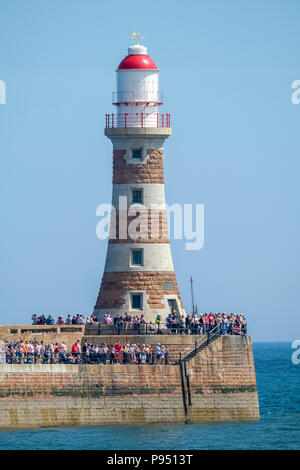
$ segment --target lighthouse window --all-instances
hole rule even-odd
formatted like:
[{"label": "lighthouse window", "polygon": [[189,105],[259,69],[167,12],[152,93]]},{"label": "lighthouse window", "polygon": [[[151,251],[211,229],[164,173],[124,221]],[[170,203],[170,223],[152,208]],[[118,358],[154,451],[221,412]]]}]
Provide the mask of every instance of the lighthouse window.
[{"label": "lighthouse window", "polygon": [[132,149],[132,157],[133,159],[137,159],[141,160],[142,158],[142,148],[138,148],[140,149]]},{"label": "lighthouse window", "polygon": [[131,304],[133,309],[142,309],[142,294],[131,294]]},{"label": "lighthouse window", "polygon": [[132,203],[135,204],[142,204],[143,202],[143,193],[141,189],[136,189],[132,190]]},{"label": "lighthouse window", "polygon": [[137,266],[142,266],[143,264],[143,250],[132,250],[132,263],[130,264]]}]

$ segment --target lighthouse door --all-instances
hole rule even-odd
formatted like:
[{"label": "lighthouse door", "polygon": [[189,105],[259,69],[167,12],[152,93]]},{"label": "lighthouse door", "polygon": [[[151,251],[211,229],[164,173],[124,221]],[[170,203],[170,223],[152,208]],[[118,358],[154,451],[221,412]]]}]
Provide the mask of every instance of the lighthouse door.
[{"label": "lighthouse door", "polygon": [[168,299],[169,309],[170,307],[170,312],[173,313],[175,312],[177,318],[178,317],[180,316],[178,308],[177,300],[175,299]]}]

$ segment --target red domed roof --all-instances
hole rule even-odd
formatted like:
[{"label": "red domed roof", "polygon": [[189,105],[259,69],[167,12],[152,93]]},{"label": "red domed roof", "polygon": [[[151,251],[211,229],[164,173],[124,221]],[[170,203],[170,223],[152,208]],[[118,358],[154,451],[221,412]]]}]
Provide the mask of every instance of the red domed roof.
[{"label": "red domed roof", "polygon": [[124,58],[121,62],[118,68],[118,70],[127,69],[152,69],[157,70],[157,67],[153,60],[147,55],[143,54],[131,54]]}]

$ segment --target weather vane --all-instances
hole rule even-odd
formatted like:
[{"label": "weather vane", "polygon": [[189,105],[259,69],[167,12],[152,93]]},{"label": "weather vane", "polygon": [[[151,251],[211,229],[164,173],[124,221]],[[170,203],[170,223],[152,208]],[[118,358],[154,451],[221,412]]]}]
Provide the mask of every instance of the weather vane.
[{"label": "weather vane", "polygon": [[128,38],[135,40],[137,45],[139,44],[139,40],[144,40],[145,38],[140,35],[142,34],[137,31],[134,31],[130,37]]}]

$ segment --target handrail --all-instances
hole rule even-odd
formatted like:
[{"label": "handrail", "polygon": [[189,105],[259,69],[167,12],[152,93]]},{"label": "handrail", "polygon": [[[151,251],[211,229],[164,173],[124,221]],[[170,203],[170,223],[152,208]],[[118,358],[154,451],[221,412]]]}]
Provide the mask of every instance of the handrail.
[{"label": "handrail", "polygon": [[[220,335],[218,328],[222,331],[222,324],[220,323],[213,328],[207,333],[203,333],[201,328],[194,330],[191,325],[187,327],[183,324],[169,324],[166,322],[162,321],[158,324],[154,322],[150,328],[149,322],[132,324],[128,323],[115,323],[108,324],[100,323],[80,325],[81,327],[85,326],[85,335],[117,334],[120,335],[132,334],[133,332],[138,335],[141,334],[147,334],[180,335],[188,334],[197,336],[201,336],[195,340],[195,347],[198,348],[209,338],[209,340],[213,339],[216,334]],[[246,328],[239,334],[247,334]],[[225,333],[228,334],[238,334],[233,331]]]},{"label": "handrail", "polygon": [[220,326],[220,324],[217,325],[205,335],[204,334],[204,338],[197,338],[199,339],[195,341],[195,348],[198,349],[204,341],[202,340],[205,340],[205,336],[207,336],[207,340],[209,338],[211,338],[217,333]]},{"label": "handrail", "polygon": [[182,361],[186,362],[187,361],[193,357],[200,349],[203,345],[207,346],[221,335],[221,324],[218,324],[211,330],[201,338],[195,341],[195,346],[193,350],[192,351],[188,351],[185,356],[182,357],[182,353],[180,353],[180,357],[179,362]]},{"label": "handrail", "polygon": [[132,334],[132,332],[138,335],[142,334],[151,335],[161,334],[166,335],[180,335],[187,334],[187,328],[183,325],[180,324],[168,326],[168,322],[162,322],[162,320],[159,324],[155,323],[152,324],[152,328],[149,327],[149,322],[143,323],[130,324],[122,323],[115,323],[106,324],[102,323],[90,324],[85,324],[85,335],[95,335],[107,334],[107,332],[120,335]]}]

